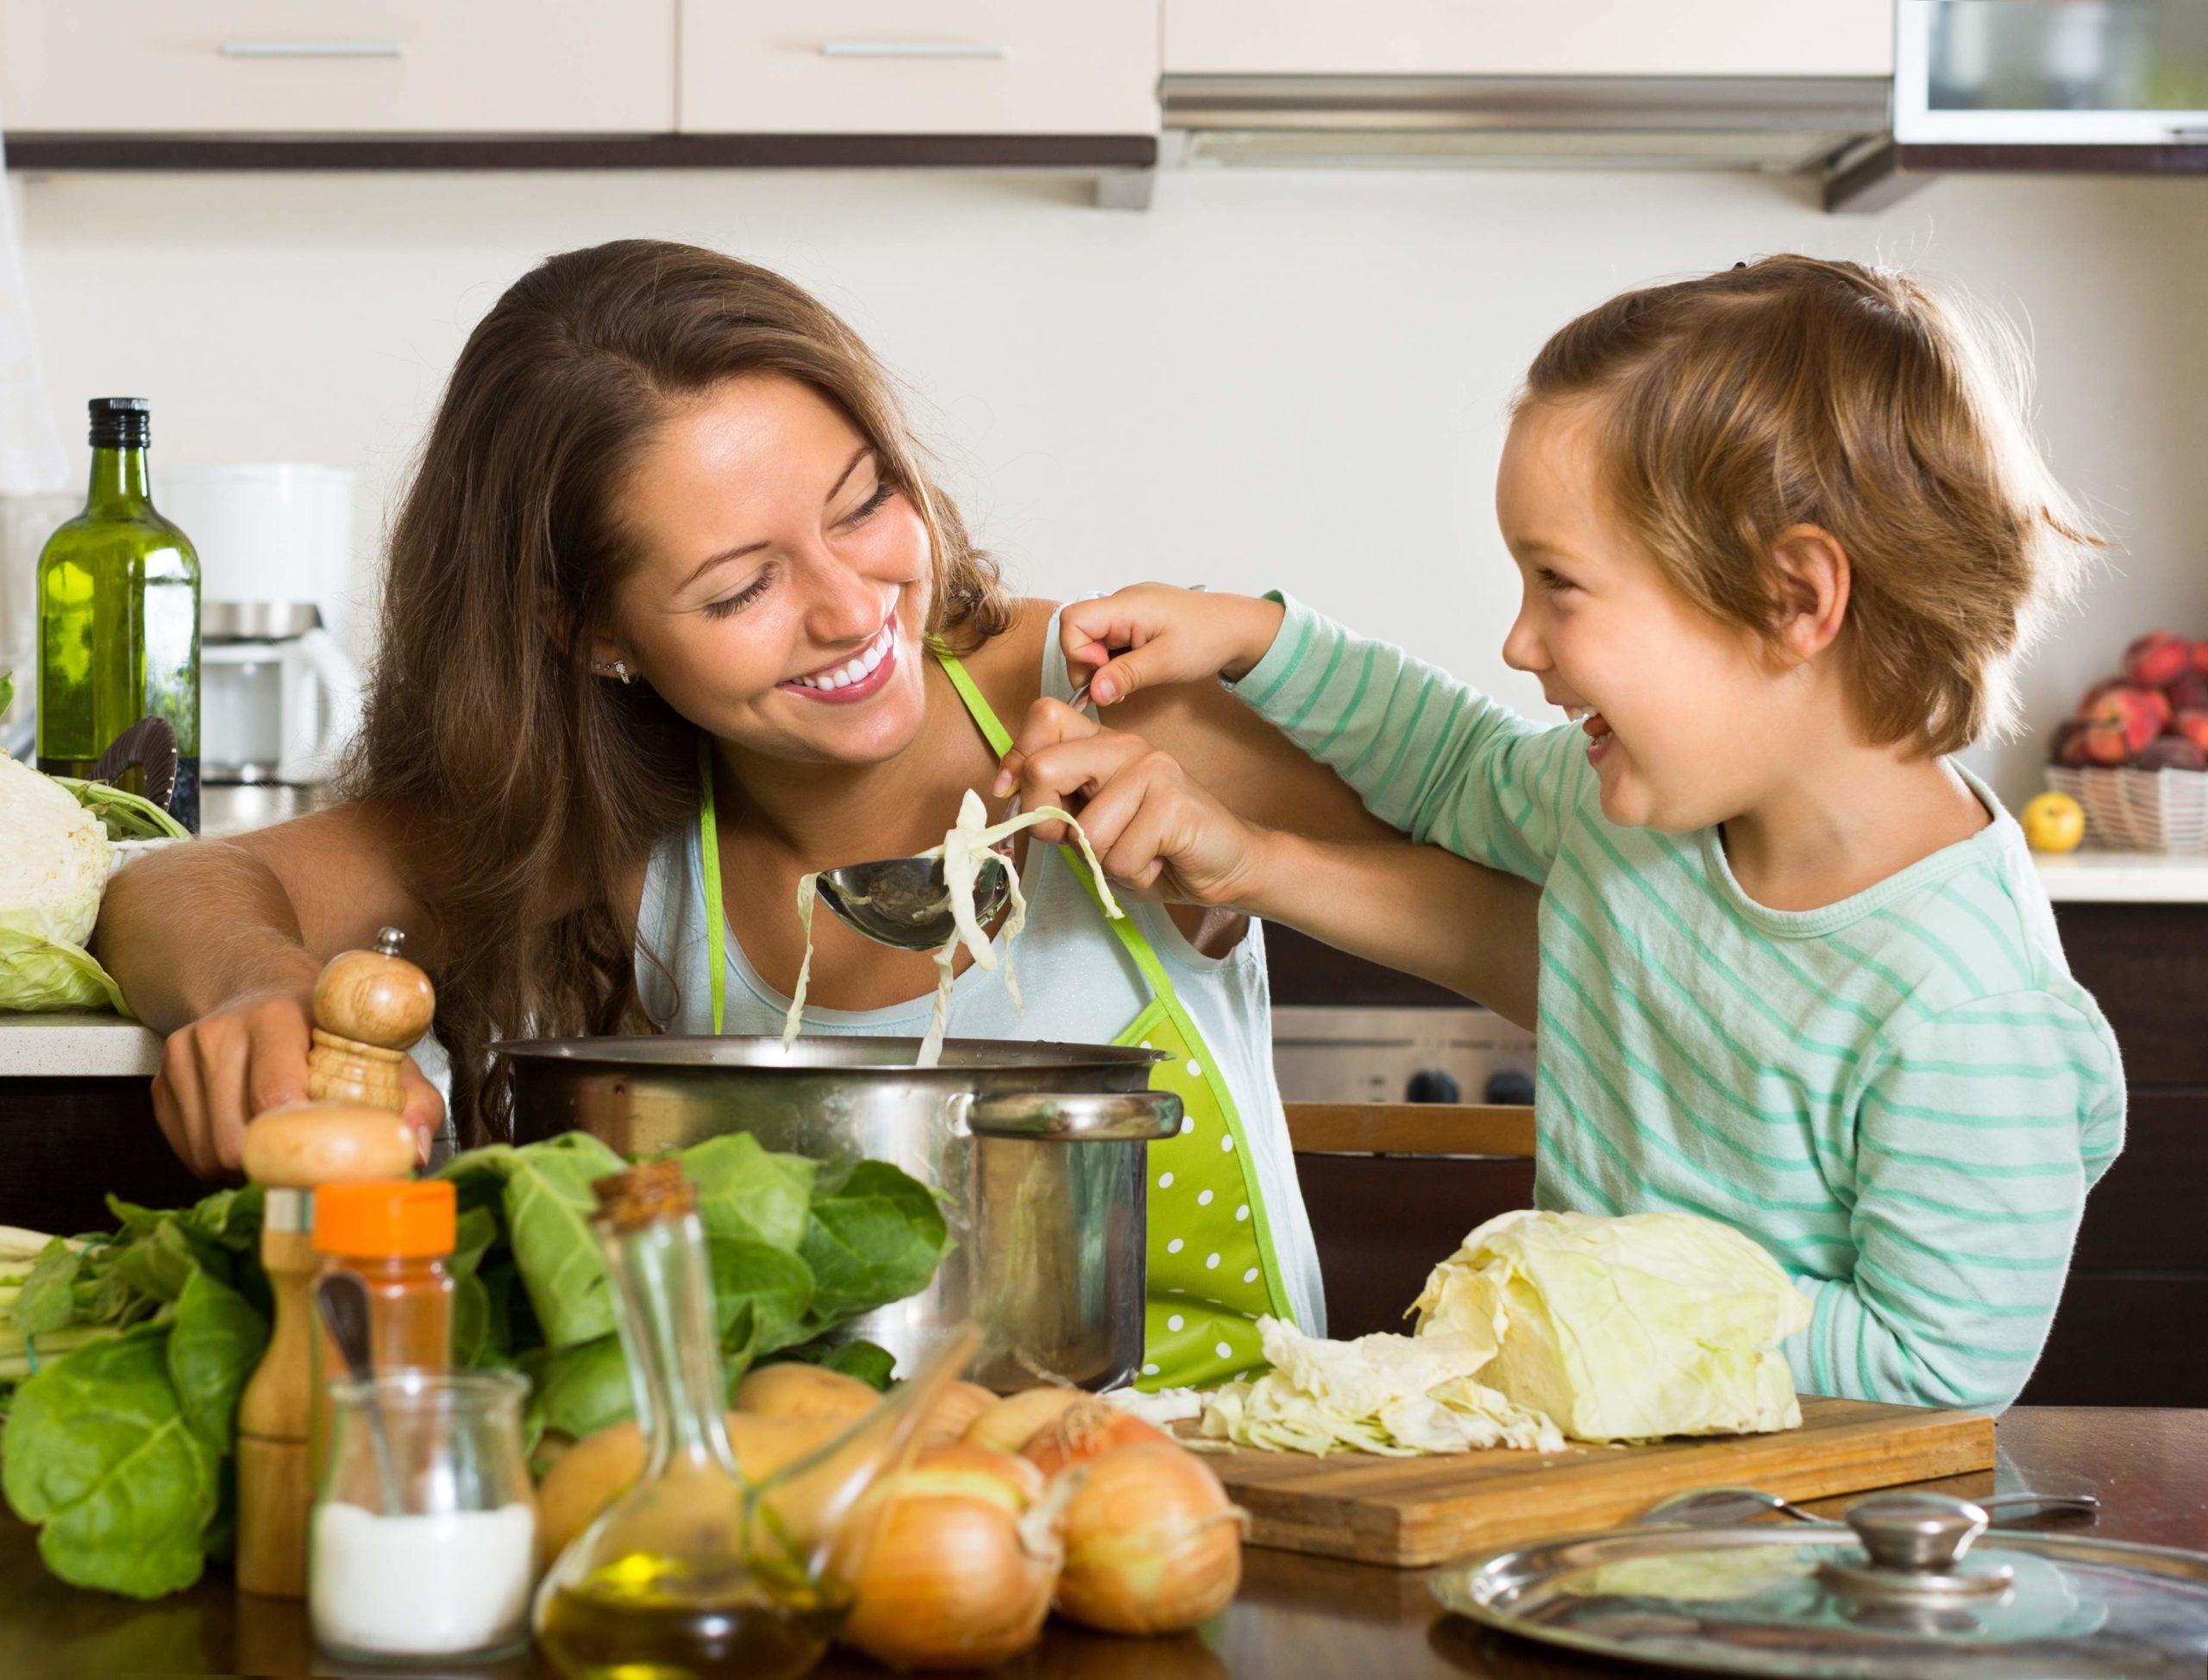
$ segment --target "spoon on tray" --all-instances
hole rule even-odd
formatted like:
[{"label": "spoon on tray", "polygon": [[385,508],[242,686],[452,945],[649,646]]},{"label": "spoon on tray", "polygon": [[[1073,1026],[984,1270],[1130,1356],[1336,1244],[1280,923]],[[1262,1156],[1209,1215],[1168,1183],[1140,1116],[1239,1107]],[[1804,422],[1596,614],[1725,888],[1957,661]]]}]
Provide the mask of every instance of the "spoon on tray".
[{"label": "spoon on tray", "polygon": [[346,1364],[351,1381],[372,1386],[360,1409],[367,1421],[386,1516],[400,1514],[404,1508],[401,1486],[384,1418],[372,1388],[376,1376],[371,1347],[371,1304],[366,1283],[357,1273],[342,1269],[327,1273],[315,1283],[315,1300],[321,1317]]}]

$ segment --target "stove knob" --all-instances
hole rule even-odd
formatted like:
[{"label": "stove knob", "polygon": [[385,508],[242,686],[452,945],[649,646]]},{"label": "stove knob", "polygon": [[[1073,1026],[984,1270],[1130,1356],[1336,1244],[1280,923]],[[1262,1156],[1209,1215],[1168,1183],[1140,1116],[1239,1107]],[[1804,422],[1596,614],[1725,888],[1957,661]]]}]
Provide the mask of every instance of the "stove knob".
[{"label": "stove knob", "polygon": [[1493,1074],[1486,1081],[1483,1094],[1483,1101],[1493,1105],[1531,1106],[1535,1100],[1534,1082],[1531,1075],[1518,1069],[1502,1069]]},{"label": "stove knob", "polygon": [[1452,1075],[1441,1069],[1426,1069],[1414,1073],[1407,1085],[1404,1100],[1413,1103],[1458,1104],[1463,1101],[1461,1085]]}]

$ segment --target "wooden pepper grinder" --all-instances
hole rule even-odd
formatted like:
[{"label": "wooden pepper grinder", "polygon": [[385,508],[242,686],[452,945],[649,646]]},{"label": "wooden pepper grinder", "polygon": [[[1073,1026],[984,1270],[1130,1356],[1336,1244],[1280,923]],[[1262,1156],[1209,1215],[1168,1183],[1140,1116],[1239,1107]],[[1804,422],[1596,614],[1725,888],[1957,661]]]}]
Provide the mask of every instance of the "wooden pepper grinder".
[{"label": "wooden pepper grinder", "polygon": [[311,1239],[313,1192],[323,1184],[408,1177],[417,1162],[417,1139],[401,1118],[398,1058],[428,1026],[435,996],[423,972],[397,955],[401,936],[386,929],[374,952],[348,951],[330,960],[317,980],[308,1100],[259,1115],[245,1130],[242,1162],[248,1179],[266,1188],[261,1253],[274,1301],[271,1342],[241,1398],[238,1424],[238,1525],[236,1578],[241,1591],[295,1599],[306,1595],[307,1517],[312,1495],[309,1468],[313,1281],[323,1267]]},{"label": "wooden pepper grinder", "polygon": [[372,950],[343,952],[332,958],[320,973],[313,993],[314,1026],[309,1059],[308,1097],[368,1104],[397,1111],[403,1106],[398,1070],[403,1056],[429,1028],[434,1013],[435,994],[424,972],[401,956],[405,936],[396,928],[385,927]]}]

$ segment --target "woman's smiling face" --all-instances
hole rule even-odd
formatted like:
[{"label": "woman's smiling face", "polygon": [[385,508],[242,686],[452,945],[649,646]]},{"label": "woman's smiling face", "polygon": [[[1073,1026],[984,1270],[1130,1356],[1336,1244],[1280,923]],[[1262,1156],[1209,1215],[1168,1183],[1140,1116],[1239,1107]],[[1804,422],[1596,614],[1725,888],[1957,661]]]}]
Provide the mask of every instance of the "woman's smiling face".
[{"label": "woman's smiling face", "polygon": [[623,660],[678,711],[716,737],[769,756],[815,762],[875,762],[894,756],[914,739],[923,716],[922,638],[932,599],[932,542],[917,507],[884,477],[874,448],[838,407],[804,382],[771,373],[733,379],[674,411],[658,428],[618,495],[615,514],[639,556],[616,591],[612,627],[593,649],[596,661]]}]

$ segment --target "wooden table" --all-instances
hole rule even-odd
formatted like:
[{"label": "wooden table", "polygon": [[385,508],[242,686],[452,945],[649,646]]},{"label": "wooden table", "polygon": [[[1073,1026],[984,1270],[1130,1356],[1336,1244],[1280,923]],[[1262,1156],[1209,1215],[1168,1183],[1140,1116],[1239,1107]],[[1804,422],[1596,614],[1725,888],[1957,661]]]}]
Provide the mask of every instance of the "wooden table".
[{"label": "wooden table", "polygon": [[[1170,1640],[1120,1640],[1053,1626],[1041,1648],[1007,1673],[1063,1680],[1280,1680],[1476,1676],[1544,1680],[1628,1671],[1564,1658],[1442,1616],[1415,1574],[1252,1550],[1239,1602],[1201,1633]],[[211,1577],[188,1594],[145,1605],[55,1583],[35,1561],[32,1531],[0,1514],[0,1675],[108,1677],[137,1674],[302,1675],[391,1674],[317,1661],[302,1606],[238,1598],[227,1577]],[[2208,1550],[2208,1410],[2019,1408],[2001,1421],[1999,1487],[2097,1493],[2107,1507],[2098,1531],[2111,1539]],[[479,1669],[437,1669],[438,1674],[524,1677],[550,1672],[527,1657]],[[1994,1474],[1927,1484],[1968,1496],[1994,1491]],[[841,1657],[818,1671],[825,1677],[881,1676],[884,1671]]]}]

